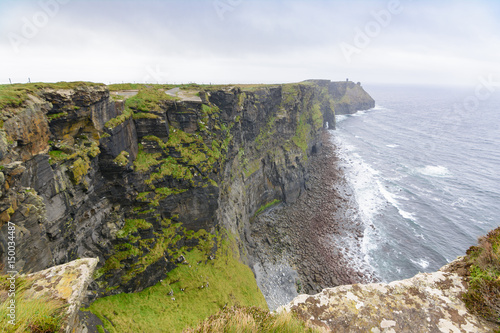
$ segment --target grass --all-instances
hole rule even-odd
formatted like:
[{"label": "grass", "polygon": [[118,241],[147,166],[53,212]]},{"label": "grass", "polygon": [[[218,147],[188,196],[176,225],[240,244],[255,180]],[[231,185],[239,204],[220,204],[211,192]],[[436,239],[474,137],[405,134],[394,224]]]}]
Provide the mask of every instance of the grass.
[{"label": "grass", "polygon": [[281,202],[281,200],[276,199],[263,205],[258,209],[254,215],[255,216],[262,212],[268,208],[277,204]]},{"label": "grass", "polygon": [[130,154],[126,151],[122,151],[117,156],[113,161],[113,162],[119,166],[126,166],[129,162],[129,158]]},{"label": "grass", "polygon": [[463,299],[466,305],[473,313],[477,314],[490,321],[500,324],[500,228],[491,231],[485,236],[480,238],[477,246],[473,246],[467,250],[466,262],[470,265],[468,269],[469,283],[468,291],[463,295]]},{"label": "grass", "polygon": [[[207,233],[207,238],[191,251],[181,252],[185,259],[185,263],[170,271],[165,279],[154,286],[133,294],[122,294],[105,297],[97,300],[88,309],[100,318],[108,332],[181,332],[185,327],[197,325],[206,318],[216,313],[224,307],[231,307],[235,305],[260,307],[266,309],[266,303],[256,284],[253,274],[250,269],[238,260],[239,255],[234,238],[226,236],[213,237]],[[217,251],[211,261],[209,255],[217,242]]]},{"label": "grass", "polygon": [[275,333],[309,333],[324,332],[324,330],[307,327],[305,322],[296,317],[293,313],[284,312],[279,314],[272,314],[266,311],[256,307],[249,307],[236,306],[227,308],[210,317],[196,327],[184,330],[183,333],[241,333],[239,332],[252,333],[266,332]]},{"label": "grass", "polygon": [[134,168],[136,172],[146,172],[153,166],[157,165],[161,163],[161,160],[157,160],[161,157],[161,153],[148,153],[144,151],[141,144],[139,144],[139,149],[138,154],[134,162]]},{"label": "grass", "polygon": [[133,111],[130,109],[126,107],[123,113],[116,117],[111,119],[105,123],[105,127],[109,129],[112,129],[123,123],[127,120],[131,118],[133,115]]},{"label": "grass", "polygon": [[310,132],[311,130],[311,125],[307,123],[307,115],[304,113],[300,115],[300,117],[297,126],[295,135],[292,138],[293,143],[302,150],[306,157],[308,145]]},{"label": "grass", "polygon": [[42,332],[46,333],[59,332],[64,318],[63,314],[65,307],[62,302],[46,296],[38,298],[26,297],[26,293],[33,284],[34,280],[24,277],[16,276],[16,318],[15,325],[8,324],[10,319],[7,315],[9,312],[8,306],[11,300],[8,296],[10,281],[6,279],[10,276],[0,276],[0,299],[2,302],[0,305],[0,327],[2,327],[2,332],[13,332],[17,333],[26,332]]},{"label": "grass", "polygon": [[152,224],[147,222],[143,219],[127,219],[124,226],[121,230],[117,232],[116,237],[119,238],[124,238],[131,234],[136,233],[138,230],[143,229],[148,229],[152,228]]},{"label": "grass", "polygon": [[101,86],[103,84],[87,82],[60,82],[56,83],[39,83],[17,84],[8,84],[0,85],[0,110],[8,107],[15,108],[22,106],[27,99],[29,94],[35,94],[39,91],[46,88],[57,89],[73,89],[86,86]]}]

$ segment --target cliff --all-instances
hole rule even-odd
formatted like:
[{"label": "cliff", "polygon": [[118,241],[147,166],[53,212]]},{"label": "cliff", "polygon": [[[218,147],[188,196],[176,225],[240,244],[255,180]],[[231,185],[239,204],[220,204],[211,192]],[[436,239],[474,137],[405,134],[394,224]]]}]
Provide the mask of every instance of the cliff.
[{"label": "cliff", "polygon": [[457,332],[494,332],[498,326],[472,313],[466,306],[462,299],[462,295],[467,292],[467,280],[457,274],[450,271],[450,267],[462,261],[458,258],[457,262],[452,263],[433,273],[421,273],[409,279],[389,283],[361,284],[347,285],[324,289],[321,293],[314,295],[300,295],[287,305],[280,308],[278,312],[293,311],[312,326],[324,328],[333,332]]},{"label": "cliff", "polygon": [[0,254],[5,266],[7,243],[7,221],[16,224],[17,245],[16,268],[19,272],[36,271],[84,257],[98,257],[100,261],[92,289],[98,295],[139,291],[158,282],[179,263],[178,259],[185,251],[195,248],[222,228],[235,237],[245,261],[245,234],[255,213],[276,202],[293,203],[304,189],[309,157],[321,150],[319,136],[324,126],[334,127],[334,107],[351,102],[356,107],[369,107],[374,101],[366,94],[352,94],[362,90],[358,84],[321,81],[295,84],[262,86],[188,86],[173,94],[170,86],[137,86],[135,91],[125,91],[129,86],[113,87],[113,95],[105,85],[87,83],[33,84],[2,87],[2,120],[0,134],[0,186]]}]

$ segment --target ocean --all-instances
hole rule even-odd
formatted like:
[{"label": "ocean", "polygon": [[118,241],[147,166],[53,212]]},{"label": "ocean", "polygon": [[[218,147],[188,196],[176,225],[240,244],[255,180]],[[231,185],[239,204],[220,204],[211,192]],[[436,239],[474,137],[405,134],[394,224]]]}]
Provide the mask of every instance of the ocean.
[{"label": "ocean", "polygon": [[356,209],[365,229],[360,251],[353,265],[373,270],[383,282],[387,282],[411,277],[420,272],[432,272],[465,253],[470,246],[476,244],[478,237],[500,225],[500,91],[491,92],[483,87],[479,90],[462,88],[375,85],[363,87],[376,101],[376,108],[354,114],[337,116],[337,129],[332,132],[332,139],[339,151],[340,163],[354,192]]}]

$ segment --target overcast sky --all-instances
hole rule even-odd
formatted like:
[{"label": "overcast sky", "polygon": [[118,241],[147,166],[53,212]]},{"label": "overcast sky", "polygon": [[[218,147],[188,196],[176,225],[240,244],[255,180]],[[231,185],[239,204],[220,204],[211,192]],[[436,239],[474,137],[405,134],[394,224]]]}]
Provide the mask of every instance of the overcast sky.
[{"label": "overcast sky", "polygon": [[0,83],[34,81],[67,81],[188,83],[275,83],[294,82],[312,78],[339,80],[349,79],[371,84],[382,83],[453,84],[475,85],[479,77],[491,75],[500,78],[500,1],[433,1],[389,0],[385,1],[267,0],[167,0],[161,1],[93,0],[0,0]]}]

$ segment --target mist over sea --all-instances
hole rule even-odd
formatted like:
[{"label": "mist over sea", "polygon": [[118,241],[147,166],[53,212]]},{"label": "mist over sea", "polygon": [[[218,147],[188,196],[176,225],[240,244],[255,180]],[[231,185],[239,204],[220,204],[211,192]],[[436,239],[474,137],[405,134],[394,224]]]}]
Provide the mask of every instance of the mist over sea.
[{"label": "mist over sea", "polygon": [[410,277],[419,272],[435,271],[458,256],[464,255],[467,248],[477,242],[477,238],[500,225],[500,90],[487,95],[488,90],[483,89],[479,100],[474,89],[385,85],[364,87],[376,101],[376,108],[351,115],[337,116],[337,128],[332,137],[340,152],[341,164],[354,191],[360,217],[365,226],[365,234],[357,265],[369,265],[386,282]]}]

